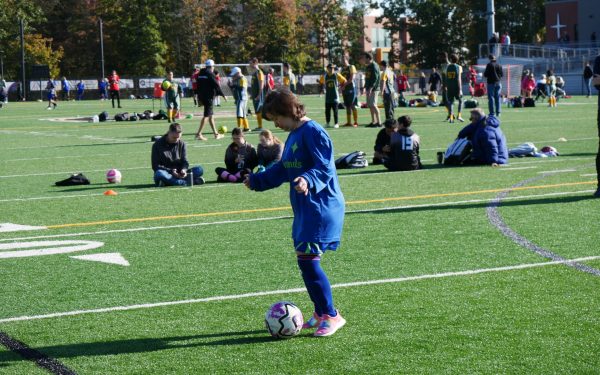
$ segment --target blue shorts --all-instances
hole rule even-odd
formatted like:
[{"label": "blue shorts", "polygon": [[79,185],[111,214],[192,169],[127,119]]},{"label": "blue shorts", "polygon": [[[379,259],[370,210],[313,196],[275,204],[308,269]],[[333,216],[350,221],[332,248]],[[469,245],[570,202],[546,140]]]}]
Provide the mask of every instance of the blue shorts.
[{"label": "blue shorts", "polygon": [[339,247],[340,243],[339,241],[326,243],[322,242],[300,242],[294,241],[294,246],[296,251],[303,252],[308,255],[322,255],[325,251],[329,250],[334,251]]}]

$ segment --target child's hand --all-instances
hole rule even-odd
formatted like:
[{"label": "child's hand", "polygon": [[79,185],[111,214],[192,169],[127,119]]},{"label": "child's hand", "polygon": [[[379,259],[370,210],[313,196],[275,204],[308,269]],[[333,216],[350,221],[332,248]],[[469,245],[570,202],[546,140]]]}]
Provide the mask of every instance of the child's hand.
[{"label": "child's hand", "polygon": [[247,175],[244,177],[243,184],[249,189],[251,189],[250,184],[250,180],[249,175]]},{"label": "child's hand", "polygon": [[305,196],[308,195],[308,190],[309,192],[307,181],[302,177],[298,177],[293,180],[294,185],[295,183],[294,189],[299,193],[303,193]]}]

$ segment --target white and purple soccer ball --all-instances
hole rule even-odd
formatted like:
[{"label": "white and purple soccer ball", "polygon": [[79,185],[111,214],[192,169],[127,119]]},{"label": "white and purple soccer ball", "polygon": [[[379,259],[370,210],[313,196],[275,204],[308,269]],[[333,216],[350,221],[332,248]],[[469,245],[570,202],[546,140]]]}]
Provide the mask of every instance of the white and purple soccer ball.
[{"label": "white and purple soccer ball", "polygon": [[122,179],[122,176],[120,171],[116,169],[110,169],[106,174],[106,178],[109,183],[120,183]]},{"label": "white and purple soccer ball", "polygon": [[296,335],[301,331],[303,323],[303,318],[302,313],[298,307],[291,302],[285,301],[279,301],[270,306],[266,313],[265,320],[266,327],[271,336],[278,338],[290,338]]}]

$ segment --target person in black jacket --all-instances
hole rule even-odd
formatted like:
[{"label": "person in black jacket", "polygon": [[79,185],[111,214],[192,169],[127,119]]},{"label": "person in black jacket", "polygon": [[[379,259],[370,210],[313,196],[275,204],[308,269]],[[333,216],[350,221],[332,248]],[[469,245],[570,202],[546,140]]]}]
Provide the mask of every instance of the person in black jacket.
[{"label": "person in black jacket", "polygon": [[198,185],[205,183],[202,177],[203,171],[202,167],[198,166],[189,169],[189,163],[187,159],[187,151],[185,142],[181,138],[182,129],[180,123],[171,123],[168,132],[161,137],[153,144],[152,149],[151,159],[155,185],[159,187],[166,186],[183,186],[195,184]]},{"label": "person in black jacket", "polygon": [[484,72],[484,76],[487,80],[487,88],[488,98],[489,114],[491,115],[495,114],[497,118],[500,116],[501,108],[501,102],[500,100],[502,87],[501,80],[503,76],[502,68],[496,61],[496,57],[493,55],[489,55],[490,62],[488,63]]},{"label": "person in black jacket", "polygon": [[428,84],[429,82],[430,87],[429,91],[437,93],[439,89],[441,81],[441,75],[437,72],[436,68],[432,68],[432,72],[429,77]]},{"label": "person in black jacket", "polygon": [[245,176],[251,173],[258,165],[258,159],[257,152],[253,145],[247,142],[242,129],[237,127],[232,130],[232,142],[226,150],[224,161],[225,161],[226,167],[217,167],[215,170],[218,182],[243,182]]},{"label": "person in black jacket", "polygon": [[374,147],[373,165],[384,164],[385,160],[389,159],[391,155],[391,148],[390,144],[391,140],[391,135],[396,132],[398,128],[398,124],[396,120],[392,118],[385,121],[384,128],[379,131],[377,135]]},{"label": "person in black jacket", "polygon": [[204,141],[208,139],[202,135],[202,130],[205,124],[207,117],[215,138],[215,139],[219,139],[223,137],[223,135],[217,132],[213,115],[213,104],[215,96],[222,96],[226,102],[227,100],[214,74],[214,60],[208,59],[205,63],[205,68],[201,69],[197,77],[197,83],[198,97],[204,108],[204,112],[197,133],[196,131],[195,139]]},{"label": "person in black jacket", "polygon": [[412,119],[408,116],[402,116],[397,119],[398,125],[398,131],[393,133],[390,140],[391,152],[390,150],[391,157],[384,162],[385,167],[392,171],[407,171],[421,169],[422,167],[419,154],[420,138],[410,127],[412,123]]},{"label": "person in black jacket", "polygon": [[583,74],[583,78],[587,92],[586,98],[589,98],[591,95],[591,81],[594,74],[592,69],[589,63],[586,63]]}]

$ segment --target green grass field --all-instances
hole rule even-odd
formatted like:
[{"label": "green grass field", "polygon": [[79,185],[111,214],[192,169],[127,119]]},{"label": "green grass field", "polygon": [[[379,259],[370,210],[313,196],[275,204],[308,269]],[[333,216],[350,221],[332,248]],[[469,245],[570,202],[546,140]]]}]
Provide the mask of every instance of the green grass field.
[{"label": "green grass field", "polygon": [[[214,168],[221,165],[228,140],[193,141],[199,118],[181,120],[191,164],[204,166],[206,184],[189,188],[154,188],[150,163],[151,136],[165,133],[167,121],[87,123],[55,120],[93,115],[105,110],[115,114],[108,102],[91,101],[60,103],[57,110],[47,112],[45,103],[11,103],[0,110],[0,222],[40,227],[36,230],[0,232],[0,331],[79,374],[244,374],[537,373],[599,374],[600,370],[600,276],[543,257],[505,237],[489,218],[493,210],[506,226],[526,240],[561,257],[600,270],[600,200],[591,199],[596,186],[594,160],[597,148],[596,99],[575,98],[559,102],[558,108],[504,109],[501,120],[510,148],[529,140],[540,148],[550,144],[559,150],[561,157],[514,159],[505,167],[440,168],[435,158],[453,139],[462,125],[441,122],[446,117],[442,108],[400,108],[395,113],[413,116],[413,129],[421,136],[423,171],[391,173],[378,166],[338,172],[348,207],[341,249],[324,256],[323,264],[334,287],[335,303],[349,323],[334,336],[318,340],[307,331],[290,340],[271,340],[262,324],[267,307],[277,300],[293,300],[307,316],[312,312],[307,293],[290,290],[303,287],[291,241],[291,217],[287,186],[261,194],[249,191],[240,184],[217,184]],[[329,129],[337,155],[360,149],[371,155],[377,129],[359,128]],[[49,372],[0,344],[0,374],[41,374]],[[13,257],[27,251],[75,245],[88,244],[94,249],[50,255]],[[75,259],[71,256],[119,253],[130,266]],[[311,118],[324,122],[323,98],[302,97]],[[53,183],[81,171],[92,181],[89,186],[57,187]],[[217,109],[216,122],[234,128],[233,105],[230,101]],[[150,100],[123,100],[124,111],[132,112],[152,108]],[[103,177],[109,168],[118,168],[124,176],[121,185],[109,185]],[[489,206],[498,195],[520,182],[523,186],[510,192],[495,211]],[[202,113],[186,99],[183,112]],[[359,110],[361,124],[368,124],[368,109]],[[247,136],[250,143],[259,144],[255,131]],[[107,189],[115,189],[119,196],[103,196]]]}]

